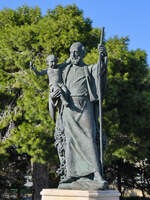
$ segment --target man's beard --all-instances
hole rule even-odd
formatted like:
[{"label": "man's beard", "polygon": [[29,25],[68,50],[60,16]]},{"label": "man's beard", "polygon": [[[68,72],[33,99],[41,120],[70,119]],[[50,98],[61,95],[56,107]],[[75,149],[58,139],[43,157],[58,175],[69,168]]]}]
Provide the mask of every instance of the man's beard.
[{"label": "man's beard", "polygon": [[80,61],[81,58],[79,57],[75,58],[71,58],[71,63],[74,65],[78,65]]}]

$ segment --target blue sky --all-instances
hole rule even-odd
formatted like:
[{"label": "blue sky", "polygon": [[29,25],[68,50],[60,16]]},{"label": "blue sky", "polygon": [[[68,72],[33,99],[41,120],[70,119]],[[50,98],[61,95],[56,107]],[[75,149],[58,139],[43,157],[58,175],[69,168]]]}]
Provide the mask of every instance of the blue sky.
[{"label": "blue sky", "polygon": [[60,4],[64,6],[75,3],[79,7],[82,11],[83,9],[84,17],[89,17],[93,23],[93,27],[100,27],[105,26],[106,38],[112,37],[117,34],[119,37],[124,36],[129,36],[130,42],[129,49],[135,49],[139,48],[146,51],[148,55],[148,63],[150,66],[150,44],[149,40],[150,34],[150,0],[0,0],[0,11],[5,7],[15,9],[20,6],[24,5],[33,6],[39,6],[41,9],[43,15],[46,13],[47,9],[55,9],[56,5]]}]

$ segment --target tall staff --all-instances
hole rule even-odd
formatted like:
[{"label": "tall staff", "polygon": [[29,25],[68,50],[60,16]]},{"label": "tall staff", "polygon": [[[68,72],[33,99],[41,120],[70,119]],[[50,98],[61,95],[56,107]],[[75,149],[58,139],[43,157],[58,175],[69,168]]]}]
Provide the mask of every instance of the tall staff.
[{"label": "tall staff", "polygon": [[[100,125],[99,129],[100,133],[100,154],[101,170],[101,174],[103,177],[103,140],[102,125],[102,93],[101,78],[101,70],[103,62],[102,61],[102,53],[100,52],[98,64],[97,71],[97,80],[98,84],[97,82],[98,90],[99,106],[99,119]],[[102,27],[100,39],[100,43],[99,46],[102,46],[103,45],[104,35],[104,27]]]}]

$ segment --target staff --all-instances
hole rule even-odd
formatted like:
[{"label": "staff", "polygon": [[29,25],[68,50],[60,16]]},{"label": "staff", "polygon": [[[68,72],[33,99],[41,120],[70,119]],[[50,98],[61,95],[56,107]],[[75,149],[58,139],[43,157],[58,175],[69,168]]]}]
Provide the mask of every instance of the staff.
[{"label": "staff", "polygon": [[[97,71],[97,80],[98,84],[97,82],[98,90],[99,106],[99,114],[100,128],[99,126],[100,134],[100,154],[101,170],[101,174],[103,177],[103,137],[102,133],[103,135],[102,130],[102,95],[101,91],[102,93],[101,82],[101,75],[102,59],[102,53],[100,52],[98,64]],[[104,27],[102,27],[101,33],[100,42],[99,46],[102,46],[103,45],[104,35]]]}]

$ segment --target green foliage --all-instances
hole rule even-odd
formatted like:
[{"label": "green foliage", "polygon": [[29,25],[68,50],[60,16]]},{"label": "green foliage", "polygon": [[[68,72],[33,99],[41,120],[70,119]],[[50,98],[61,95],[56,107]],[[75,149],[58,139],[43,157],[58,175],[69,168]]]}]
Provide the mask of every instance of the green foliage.
[{"label": "green foliage", "polygon": [[[150,128],[149,124],[150,122],[148,116],[150,116],[150,112],[148,108],[150,105],[149,99],[149,95],[147,91],[142,90],[143,86],[143,81],[146,76],[148,72],[148,68],[146,62],[146,53],[140,50],[132,51],[128,52],[128,38],[124,38],[118,39],[116,36],[114,39],[110,39],[107,43],[106,46],[108,50],[109,57],[108,72],[108,79],[106,99],[104,103],[104,124],[108,137],[110,136],[110,148],[108,151],[117,157],[123,158],[134,162],[138,161],[138,155],[141,159],[140,151],[141,147],[146,145],[147,138],[144,139],[141,133],[144,131],[145,127]],[[112,151],[110,151],[111,147],[112,142]],[[118,145],[114,145],[115,142]],[[143,153],[143,159],[145,156]],[[107,120],[110,119],[110,122]],[[139,152],[139,154],[136,153]]]},{"label": "green foliage", "polygon": [[33,8],[29,8],[28,6],[25,6],[21,7],[17,8],[19,9],[14,10],[6,8],[1,11],[0,12],[0,28],[1,30],[6,29],[12,26],[21,26],[27,24],[34,24],[38,22],[41,17],[41,13],[40,8],[37,7]]}]

